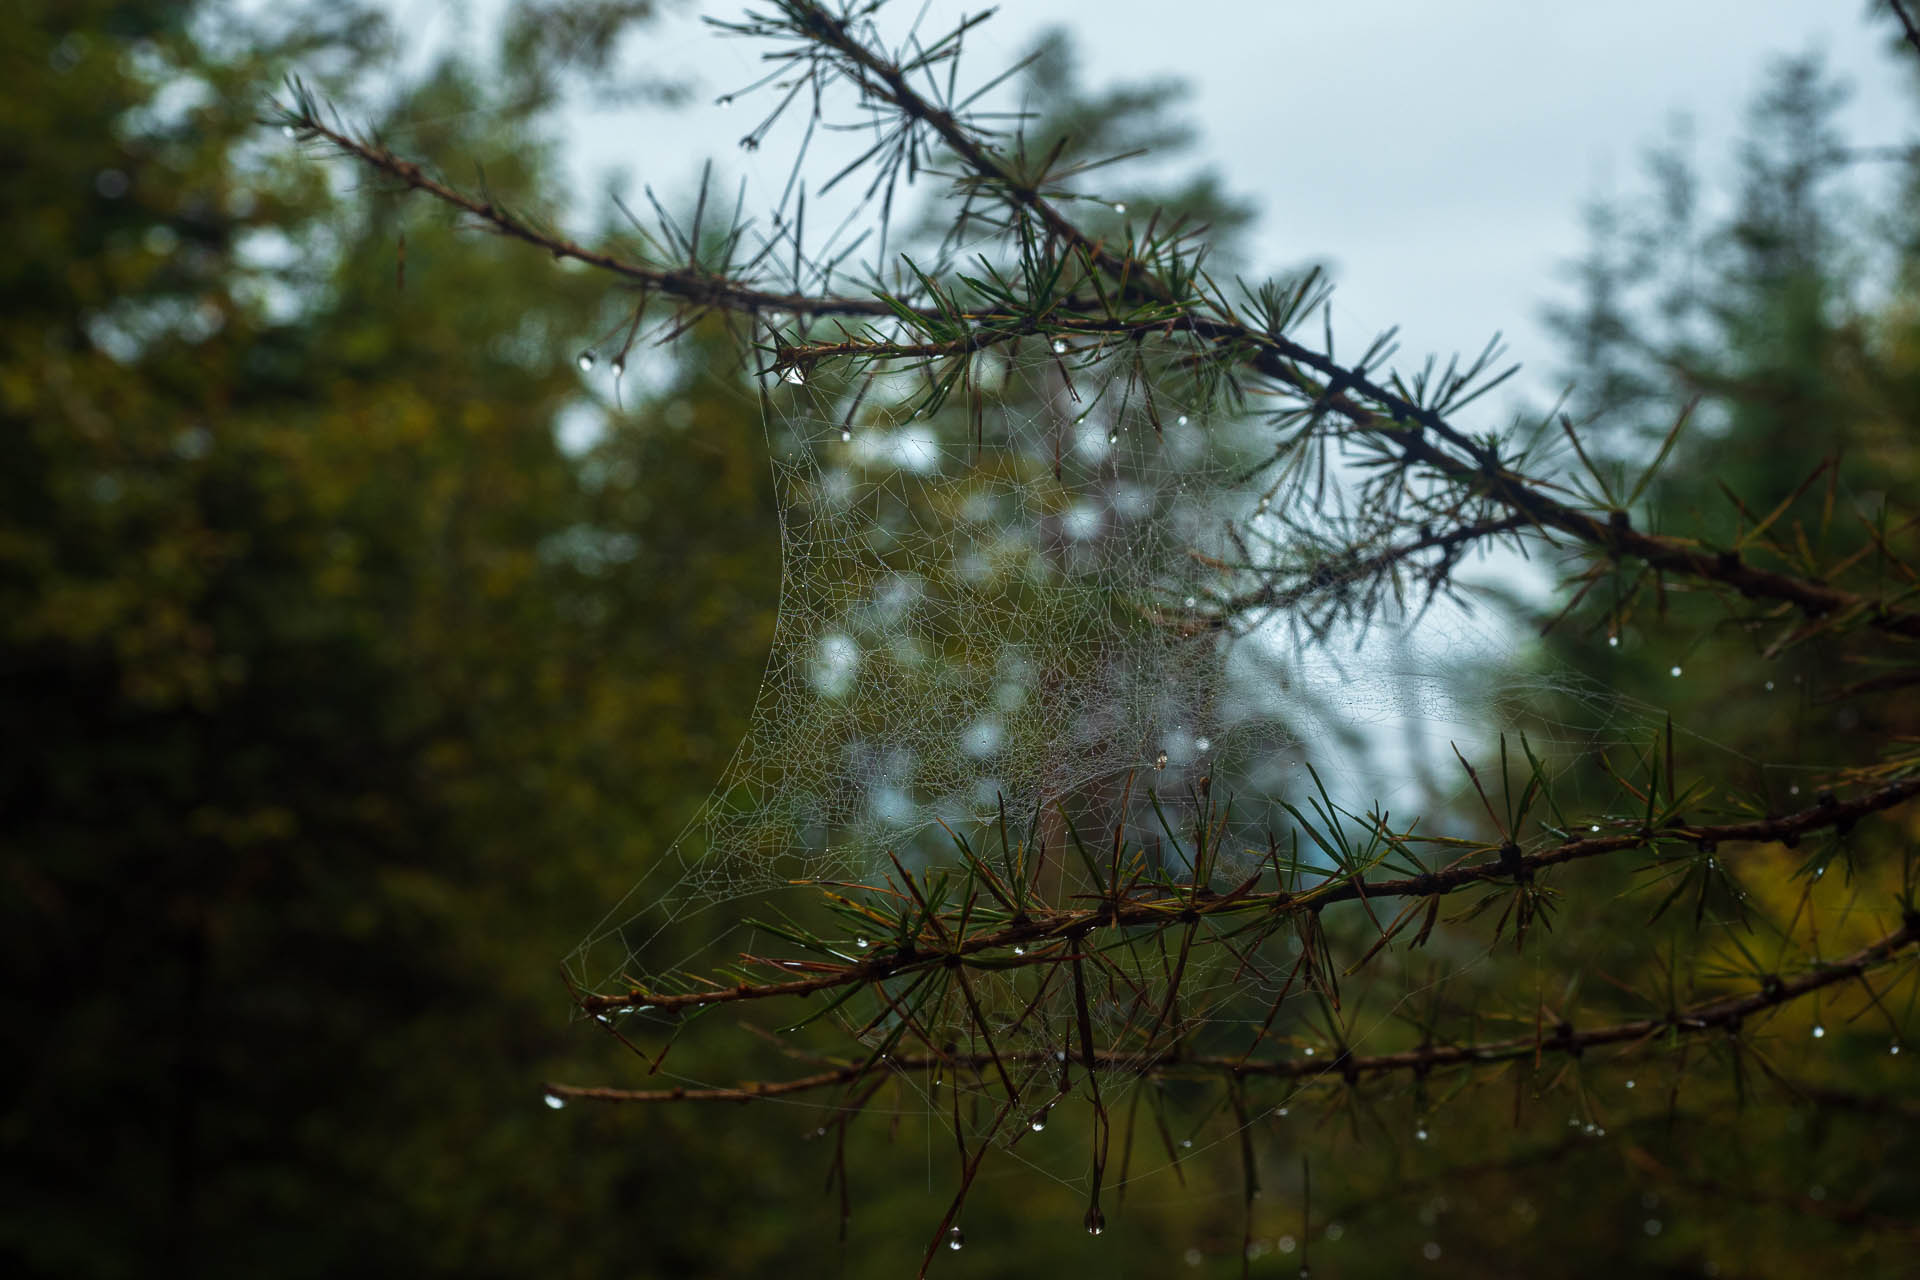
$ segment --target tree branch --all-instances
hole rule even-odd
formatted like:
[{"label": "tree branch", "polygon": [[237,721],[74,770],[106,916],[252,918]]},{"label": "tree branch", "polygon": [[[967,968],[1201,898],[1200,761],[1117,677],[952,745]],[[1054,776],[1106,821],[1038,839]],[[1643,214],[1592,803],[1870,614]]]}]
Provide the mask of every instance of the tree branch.
[{"label": "tree branch", "polygon": [[[1737,1030],[1744,1020],[1861,975],[1893,959],[1920,938],[1920,919],[1910,919],[1890,934],[1835,963],[1822,965],[1794,979],[1769,981],[1749,993],[1717,997],[1661,1017],[1638,1019],[1579,1030],[1565,1026],[1551,1035],[1530,1035],[1470,1045],[1432,1045],[1383,1055],[1257,1060],[1241,1056],[1187,1055],[1176,1048],[1150,1058],[1110,1050],[1091,1053],[1095,1066],[1149,1077],[1183,1076],[1309,1080],[1338,1077],[1350,1080],[1405,1071],[1424,1073],[1438,1068],[1479,1066],[1527,1058],[1546,1053],[1576,1057],[1590,1049],[1645,1043],[1660,1035],[1695,1036],[1716,1030]],[[558,1098],[627,1103],[698,1102],[744,1102],[805,1093],[854,1082],[876,1071],[923,1073],[943,1069],[985,1070],[997,1060],[987,1052],[936,1055],[896,1055],[777,1082],[753,1082],[736,1088],[640,1090],[548,1083],[545,1091]],[[1054,1060],[1048,1050],[999,1051],[997,1062],[1043,1067]]]}]

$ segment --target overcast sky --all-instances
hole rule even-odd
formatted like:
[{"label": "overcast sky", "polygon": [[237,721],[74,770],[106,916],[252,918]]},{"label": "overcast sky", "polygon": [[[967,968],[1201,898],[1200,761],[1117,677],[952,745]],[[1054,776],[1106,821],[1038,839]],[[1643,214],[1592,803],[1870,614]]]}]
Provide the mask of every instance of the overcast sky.
[{"label": "overcast sky", "polygon": [[[1198,157],[1258,207],[1254,265],[1265,272],[1320,259],[1337,271],[1336,317],[1348,337],[1400,324],[1404,358],[1478,348],[1501,329],[1532,393],[1550,393],[1556,356],[1538,321],[1544,301],[1569,297],[1558,267],[1583,249],[1581,207],[1597,195],[1632,190],[1640,179],[1640,157],[1682,112],[1694,121],[1698,155],[1710,179],[1723,176],[1748,103],[1779,56],[1816,49],[1854,88],[1846,129],[1858,145],[1914,141],[1910,71],[1886,51],[1887,24],[1870,24],[1861,0],[1461,0],[1443,5],[1432,0],[1015,0],[969,37],[967,67],[983,78],[1016,59],[1047,26],[1068,27],[1082,52],[1083,78],[1093,86],[1172,75],[1190,86],[1183,110],[1200,133]],[[710,155],[730,185],[744,175],[752,204],[770,207],[785,180],[790,154],[776,138],[756,154],[740,151],[736,140],[759,117],[754,102],[723,109],[712,100],[761,74],[754,45],[714,34],[697,15],[738,16],[744,4],[688,3],[629,43],[630,63],[693,83],[695,104],[678,112],[570,109],[563,124],[581,214],[593,215],[602,174],[615,167],[665,193],[687,190]],[[392,0],[417,48],[478,36],[499,0]],[[923,30],[939,31],[980,5],[931,0]],[[889,12],[898,27],[919,11],[918,0],[897,0]]]}]

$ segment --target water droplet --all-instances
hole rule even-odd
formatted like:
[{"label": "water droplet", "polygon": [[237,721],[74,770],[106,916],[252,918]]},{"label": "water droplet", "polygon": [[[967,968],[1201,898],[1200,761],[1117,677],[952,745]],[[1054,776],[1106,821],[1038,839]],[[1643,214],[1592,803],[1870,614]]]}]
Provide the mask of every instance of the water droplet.
[{"label": "water droplet", "polygon": [[1029,1122],[1030,1129],[1034,1132],[1042,1132],[1047,1126],[1049,1108],[1044,1108],[1034,1113]]},{"label": "water droplet", "polygon": [[1325,1230],[1325,1237],[1330,1241],[1338,1241],[1344,1234],[1344,1228],[1339,1222],[1329,1223]]},{"label": "water droplet", "polygon": [[1289,1115],[1290,1108],[1286,1106],[1281,1106],[1276,1109],[1276,1114],[1283,1118]]},{"label": "water droplet", "polygon": [[1426,1241],[1422,1247],[1422,1256],[1429,1261],[1436,1261],[1442,1256],[1441,1246],[1436,1241]]},{"label": "water droplet", "polygon": [[1774,690],[1775,686],[1773,681],[1770,680],[1765,683],[1765,690],[1770,692]]},{"label": "water droplet", "polygon": [[624,356],[617,356],[611,364],[610,368],[614,378],[618,379],[623,377],[626,367],[626,362]]},{"label": "water droplet", "polygon": [[1189,417],[1184,414],[1178,416],[1177,421],[1177,425],[1184,426],[1188,425],[1189,421]]},{"label": "water droplet", "polygon": [[1263,514],[1269,509],[1269,498],[1262,496],[1256,504],[1256,514]]},{"label": "water droplet", "polygon": [[1097,1236],[1103,1234],[1105,1227],[1105,1221],[1104,1214],[1097,1208],[1089,1209],[1084,1219],[1085,1226],[1089,1234]]},{"label": "water droplet", "polygon": [[1193,1142],[1191,1138],[1182,1139],[1181,1145],[1183,1149],[1191,1149],[1193,1145]]},{"label": "water droplet", "polygon": [[1184,607],[1190,610],[1196,608],[1198,604],[1197,597],[1189,595],[1184,598]]},{"label": "water droplet", "polygon": [[1609,647],[1617,648],[1620,642],[1618,635],[1609,635],[1608,642]]},{"label": "water droplet", "polygon": [[1590,827],[1590,833],[1598,833],[1600,829],[1599,825],[1593,823]]},{"label": "water droplet", "polygon": [[1195,740],[1195,746],[1196,750],[1203,753],[1209,751],[1212,745],[1210,738],[1203,736]]},{"label": "water droplet", "polygon": [[581,352],[577,358],[576,363],[580,372],[586,373],[592,370],[595,366],[597,358],[595,353],[590,349]]},{"label": "water droplet", "polygon": [[863,950],[869,948],[871,944],[870,940],[865,937],[858,937],[855,941],[856,948]]},{"label": "water droplet", "polygon": [[291,125],[284,125],[281,131],[284,138],[291,139],[297,137],[297,130]]},{"label": "water droplet", "polygon": [[1309,1265],[1303,1264],[1300,1269],[1298,1274],[1299,1280],[1311,1280],[1311,1271]]},{"label": "water droplet", "polygon": [[806,379],[805,371],[795,365],[789,365],[782,370],[781,375],[782,381],[794,385],[803,385]]},{"label": "water droplet", "polygon": [[726,94],[720,96],[717,100],[717,105],[723,109],[730,108],[733,104],[733,94]]},{"label": "water droplet", "polygon": [[1901,1051],[1901,1044],[1896,1040],[1891,1043],[1889,1049],[1889,1054],[1893,1056],[1899,1055]]},{"label": "water droplet", "polygon": [[1682,673],[1682,669],[1679,665],[1675,665],[1670,668],[1670,676],[1678,678]]},{"label": "water droplet", "polygon": [[1052,351],[1057,355],[1065,354],[1067,350],[1067,345],[1065,341],[1060,339],[1055,339],[1052,344]]},{"label": "water droplet", "polygon": [[1199,1267],[1204,1260],[1204,1255],[1197,1248],[1188,1248],[1184,1253],[1184,1260],[1189,1267]]},{"label": "water droplet", "polygon": [[1823,1025],[1816,1023],[1812,1029],[1812,1035],[1814,1039],[1824,1038],[1826,1031]]},{"label": "water droplet", "polygon": [[1428,1140],[1429,1136],[1429,1131],[1423,1124],[1416,1128],[1415,1136],[1418,1141],[1424,1142]]},{"label": "water droplet", "polygon": [[1311,1046],[1307,1046],[1304,1050],[1305,1056],[1312,1057],[1315,1053],[1315,1049]]},{"label": "water droplet", "polygon": [[1658,1218],[1650,1218],[1645,1221],[1643,1229],[1648,1237],[1658,1236],[1661,1232],[1663,1224]]},{"label": "water droplet", "polygon": [[1107,439],[1108,445],[1114,445],[1118,443],[1119,439],[1119,435],[1117,430],[1110,430]]},{"label": "water droplet", "polygon": [[1016,944],[1013,948],[1013,954],[1016,956],[1024,956],[1026,953],[1026,948],[1022,945]]},{"label": "water droplet", "polygon": [[1789,786],[1789,795],[1799,795],[1800,789],[1797,783]]},{"label": "water droplet", "polygon": [[740,139],[739,145],[742,150],[750,152],[757,151],[760,144],[758,138],[752,135],[747,135]]},{"label": "water droplet", "polygon": [[556,1094],[549,1092],[544,1095],[545,1104],[550,1108],[556,1110],[563,1109],[566,1104],[565,1099]]},{"label": "water droplet", "polygon": [[1156,755],[1154,767],[1157,771],[1164,770],[1168,763],[1168,753],[1163,750]]},{"label": "water droplet", "polygon": [[1115,203],[1113,207],[1115,213],[1123,215],[1127,212],[1127,206],[1123,203]]},{"label": "water droplet", "polygon": [[1284,1234],[1276,1240],[1276,1246],[1280,1252],[1290,1254],[1295,1250],[1297,1243],[1294,1237],[1289,1234]]},{"label": "water droplet", "polygon": [[1636,1082],[1632,1079],[1625,1080],[1625,1088],[1631,1090],[1636,1087]]},{"label": "water droplet", "polygon": [[946,1237],[947,1246],[950,1250],[957,1251],[963,1248],[965,1244],[965,1237],[960,1227],[956,1225],[950,1228]]},{"label": "water droplet", "polygon": [[840,439],[842,443],[850,443],[852,439],[852,432],[848,429],[843,428],[840,434]]}]

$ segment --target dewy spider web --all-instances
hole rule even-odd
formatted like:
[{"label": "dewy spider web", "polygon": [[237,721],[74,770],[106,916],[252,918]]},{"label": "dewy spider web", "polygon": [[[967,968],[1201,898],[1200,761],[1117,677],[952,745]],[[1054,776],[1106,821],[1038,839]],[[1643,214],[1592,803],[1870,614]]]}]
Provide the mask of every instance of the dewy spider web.
[{"label": "dewy spider web", "polygon": [[[962,832],[1076,796],[1133,803],[1141,832],[1152,831],[1148,792],[1179,801],[1204,777],[1238,788],[1249,840],[1272,812],[1254,798],[1280,789],[1311,739],[1322,773],[1341,773],[1317,748],[1356,727],[1470,726],[1471,741],[1484,742],[1499,722],[1463,690],[1459,672],[1504,647],[1485,624],[1462,640],[1459,614],[1444,610],[1421,619],[1422,648],[1404,643],[1405,615],[1377,617],[1364,647],[1341,653],[1301,632],[1286,610],[1229,619],[1264,624],[1235,639],[1210,623],[1249,581],[1249,563],[1286,553],[1283,538],[1304,526],[1299,503],[1276,491],[1272,429],[1258,417],[1195,390],[1183,347],[1128,343],[1119,351],[1091,339],[976,357],[968,386],[931,417],[912,412],[926,388],[924,370],[856,374],[825,364],[769,382],[766,429],[782,524],[782,590],[770,660],[748,732],[706,805],[641,885],[585,940],[573,958],[573,979],[589,990],[647,974],[643,949],[664,923],[699,908],[805,879],[882,877],[890,851],[918,869],[954,855],[939,823]],[[1508,701],[1525,702],[1523,685],[1509,683]]]}]

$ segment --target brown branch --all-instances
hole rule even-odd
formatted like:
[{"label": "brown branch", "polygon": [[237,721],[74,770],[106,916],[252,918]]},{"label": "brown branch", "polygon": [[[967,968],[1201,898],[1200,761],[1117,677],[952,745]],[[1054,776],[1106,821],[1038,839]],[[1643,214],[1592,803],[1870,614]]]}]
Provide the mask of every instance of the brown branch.
[{"label": "brown branch", "polygon": [[[1717,997],[1674,1013],[1579,1030],[1565,1027],[1557,1032],[1468,1045],[1424,1045],[1412,1050],[1366,1057],[1344,1054],[1322,1058],[1252,1059],[1241,1056],[1186,1055],[1175,1049],[1154,1057],[1086,1047],[1083,1063],[1090,1069],[1112,1069],[1148,1078],[1179,1075],[1306,1080],[1336,1076],[1349,1080],[1404,1071],[1424,1074],[1438,1068],[1483,1066],[1551,1053],[1576,1057],[1588,1050],[1615,1045],[1638,1045],[1664,1035],[1680,1037],[1739,1028],[1746,1019],[1858,976],[1894,958],[1920,938],[1919,915],[1885,937],[1836,962],[1820,965],[1794,979],[1770,979],[1749,993]],[[864,1062],[778,1082],[753,1082],[736,1088],[641,1090],[549,1083],[545,1091],[558,1098],[630,1103],[741,1102],[794,1095],[853,1082],[878,1069],[917,1074],[950,1067],[980,1071],[1009,1062],[1032,1065],[1053,1061],[1049,1050],[1019,1052],[961,1054],[894,1056],[875,1064]]]},{"label": "brown branch", "polygon": [[633,988],[624,993],[580,997],[578,1006],[589,1015],[636,1009],[673,1013],[714,1005],[811,994],[948,965],[953,959],[1024,945],[1027,955],[995,957],[998,967],[1058,964],[1065,958],[1057,951],[1038,951],[1040,944],[1072,939],[1098,927],[1159,926],[1189,916],[1318,911],[1334,903],[1358,898],[1437,897],[1479,884],[1530,880],[1536,872],[1557,865],[1645,847],[1661,839],[1678,839],[1705,845],[1793,841],[1822,829],[1847,829],[1864,816],[1898,806],[1920,793],[1920,777],[1890,782],[1850,801],[1823,803],[1791,814],[1736,823],[1695,825],[1572,840],[1534,854],[1456,866],[1423,875],[1368,882],[1363,890],[1352,880],[1330,880],[1308,891],[1220,894],[1202,888],[1179,898],[1161,896],[1108,898],[1089,908],[1056,911],[968,937],[943,949],[880,952],[870,958],[793,980],[672,994]]},{"label": "brown branch", "polygon": [[557,259],[570,259],[597,268],[655,291],[696,305],[740,312],[856,316],[897,319],[898,310],[877,298],[802,294],[765,290],[702,271],[695,266],[667,269],[629,260],[534,227],[492,201],[473,196],[429,175],[422,167],[373,142],[358,138],[309,115],[300,119],[298,130],[319,138],[370,167],[475,218],[492,231],[541,249]]},{"label": "brown branch", "polygon": [[1916,27],[1915,20],[1908,14],[1901,0],[1888,0],[1888,4],[1899,22],[1907,40],[1917,53],[1920,53],[1920,27]]},{"label": "brown branch", "polygon": [[[1451,426],[1440,414],[1407,401],[1348,366],[1280,335],[1249,328],[1216,302],[1226,318],[1185,314],[1127,323],[1088,323],[1089,332],[1181,329],[1211,344],[1250,347],[1253,368],[1395,447],[1407,461],[1424,464],[1450,480],[1481,488],[1525,523],[1559,530],[1615,556],[1633,556],[1665,572],[1718,582],[1749,597],[1787,602],[1814,617],[1861,617],[1878,630],[1920,639],[1920,613],[1888,609],[1872,599],[1819,582],[1749,566],[1735,553],[1706,552],[1686,540],[1634,531],[1619,512],[1604,521],[1560,502],[1502,466],[1495,451]],[[536,229],[491,202],[460,192],[385,148],[342,132],[309,115],[298,127],[410,186],[469,214],[501,234],[604,270],[694,305],[739,311],[892,318],[899,312],[882,299],[772,292],[702,271],[694,265],[670,270],[630,261]],[[1138,262],[1090,238],[951,115],[914,91],[901,70],[852,38],[844,24],[814,5],[807,33],[847,60],[849,78],[932,128],[956,155],[1088,263],[1165,304],[1178,300]],[[866,355],[927,358],[971,351],[1034,331],[1034,317],[990,310],[964,315],[970,332],[945,342],[857,347]],[[859,344],[783,349],[782,361],[850,354]],[[1429,431],[1466,457],[1457,457],[1421,438]],[[925,308],[911,313],[928,320],[952,318]],[[1349,389],[1385,411],[1378,414],[1347,394]],[[1321,386],[1299,371],[1303,366],[1327,380]]]}]

